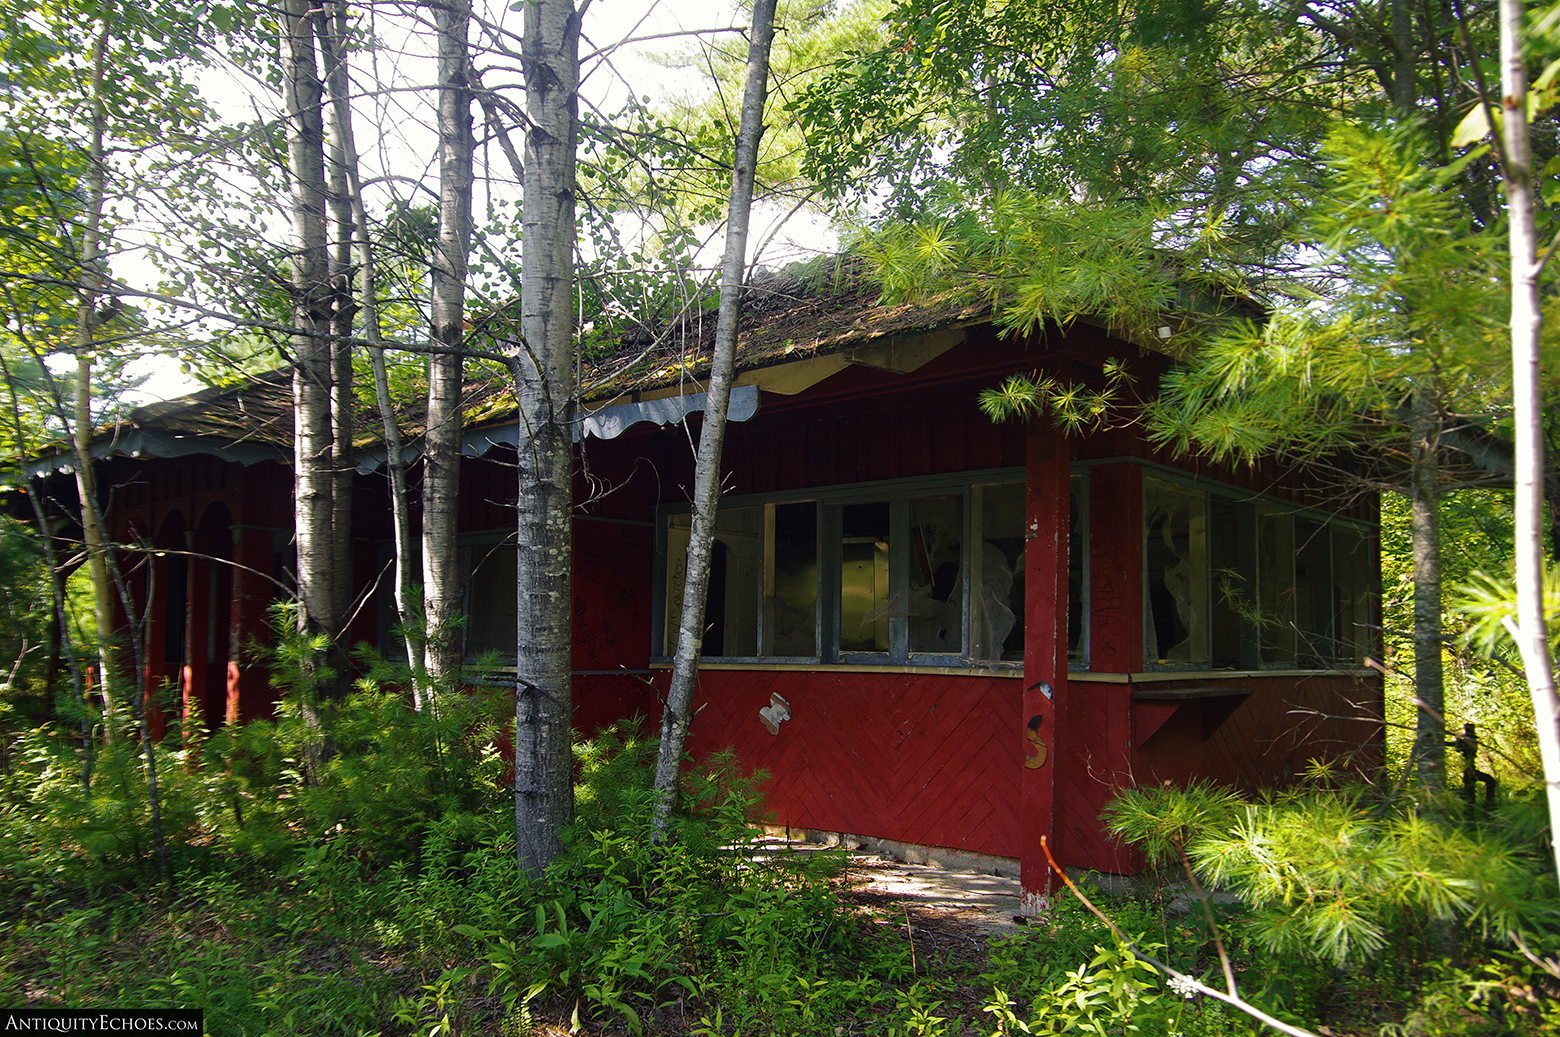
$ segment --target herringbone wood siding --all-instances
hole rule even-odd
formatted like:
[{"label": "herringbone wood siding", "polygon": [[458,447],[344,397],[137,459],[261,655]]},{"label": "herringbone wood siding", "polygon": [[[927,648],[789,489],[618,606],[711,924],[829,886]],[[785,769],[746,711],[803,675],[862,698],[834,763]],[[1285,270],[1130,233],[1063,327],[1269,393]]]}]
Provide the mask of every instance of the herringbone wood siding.
[{"label": "herringbone wood siding", "polygon": [[[703,670],[700,677],[689,750],[698,758],[725,746],[734,746],[746,767],[767,772],[767,805],[777,821],[791,826],[864,835],[1004,856],[1017,856],[1022,733],[1020,685],[1017,679],[910,674]],[[773,692],[789,700],[792,716],[772,737],[757,712],[770,703]]]}]

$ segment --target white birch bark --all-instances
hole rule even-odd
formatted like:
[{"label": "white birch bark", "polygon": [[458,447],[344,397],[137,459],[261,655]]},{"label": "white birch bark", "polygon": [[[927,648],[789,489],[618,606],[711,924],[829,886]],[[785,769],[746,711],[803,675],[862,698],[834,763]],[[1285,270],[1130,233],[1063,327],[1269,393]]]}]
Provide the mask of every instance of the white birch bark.
[{"label": "white birch bark", "polygon": [[[330,286],[330,418],[332,431],[330,556],[333,573],[327,628],[336,632],[327,660],[335,676],[330,693],[342,696],[350,685],[350,663],[345,629],[352,602],[352,575],[351,502],[355,470],[353,443],[354,398],[351,343],[356,308],[352,292],[354,224],[345,150],[336,131],[326,134],[328,223],[327,274]],[[343,33],[337,37],[335,13],[343,4],[323,4],[315,23],[326,87],[332,98],[349,93],[346,59],[345,15],[341,18]]]},{"label": "white birch bark", "polygon": [[[330,415],[331,355],[323,131],[323,90],[317,67],[314,47],[316,10],[308,0],[283,0],[284,84],[289,146],[290,206],[293,239],[290,257],[293,305],[294,517],[299,632],[319,631],[334,639],[340,632],[327,627],[335,594],[332,582],[333,459],[334,447]],[[305,681],[300,704],[307,724],[319,730],[315,682]],[[312,777],[324,753],[323,741],[311,745],[305,764]]]},{"label": "white birch bark", "polygon": [[[101,291],[101,221],[105,198],[104,139],[106,132],[106,117],[102,95],[109,27],[106,17],[93,45],[93,113],[88,157],[87,190],[81,241],[79,299],[75,334],[76,364],[73,443],[76,461],[75,470],[85,550],[93,593],[94,629],[97,643],[99,690],[103,703],[105,730],[110,741],[115,737],[115,708],[118,682],[112,658],[113,620],[111,587],[107,567],[107,542],[96,505],[97,494],[90,452],[93,429],[91,414],[92,378],[92,349],[96,334],[96,313]],[[132,679],[145,680],[140,673]]]},{"label": "white birch bark", "polygon": [[743,103],[735,147],[715,345],[696,462],[694,498],[682,609],[670,687],[664,712],[654,787],[656,794],[654,826],[657,835],[664,835],[678,799],[683,752],[691,719],[691,709],[701,646],[716,514],[720,495],[720,468],[740,318],[750,214],[763,122],[776,0],[756,0],[749,35],[749,50]]},{"label": "white birch bark", "polygon": [[539,875],[561,850],[561,830],[572,819],[571,690],[571,604],[573,279],[580,16],[570,0],[534,0],[526,4],[522,54],[528,122],[525,139],[520,352],[513,361],[519,406],[516,579],[517,613],[517,683],[515,753],[515,812],[518,861],[526,871]]},{"label": "white birch bark", "polygon": [[[141,744],[147,748],[141,755],[155,853],[163,883],[172,883],[171,865],[162,823],[161,800],[156,758],[144,705],[146,662],[142,632],[133,615],[134,602],[110,551],[97,494],[90,450],[93,428],[91,412],[92,356],[97,340],[97,310],[102,293],[101,238],[106,191],[105,140],[108,117],[104,95],[108,38],[113,19],[112,4],[102,13],[100,30],[93,49],[92,118],[86,203],[84,212],[76,338],[77,365],[72,436],[80,510],[93,588],[100,684],[106,714],[110,714],[116,677],[113,610],[115,590],[127,615],[133,674],[129,704]],[[105,715],[105,730],[113,731],[113,716]]]},{"label": "white birch bark", "polygon": [[1413,763],[1421,787],[1430,799],[1446,790],[1446,736],[1444,717],[1444,680],[1440,542],[1438,461],[1439,453],[1439,419],[1427,394],[1419,391],[1414,398],[1411,436],[1410,485],[1413,598],[1414,686],[1417,701],[1415,737],[1412,750]]},{"label": "white birch bark", "polygon": [[[457,353],[436,353],[430,357],[427,420],[423,466],[423,559],[426,630],[426,662],[430,686],[424,694],[435,694],[458,678],[463,649],[457,622],[462,609],[462,584],[456,526],[461,456],[463,360]],[[439,235],[431,270],[431,316],[433,344],[459,348],[464,340],[464,294],[470,247],[474,147],[471,122],[471,97],[467,75],[470,4],[464,0],[429,4],[437,28],[438,118],[440,157],[440,208]]]},{"label": "white birch bark", "polygon": [[404,633],[407,662],[413,675],[412,688],[414,708],[421,710],[426,683],[413,559],[417,557],[412,531],[402,437],[389,390],[377,299],[378,277],[362,189],[350,101],[350,67],[347,54],[348,10],[344,0],[334,0],[327,6],[329,50],[327,84],[330,92],[332,133],[346,185],[357,263],[358,305],[372,368],[376,407],[380,417],[386,452],[386,464],[394,537],[394,596],[398,621]]},{"label": "white birch bark", "polygon": [[1530,690],[1542,759],[1556,865],[1560,871],[1560,700],[1557,696],[1543,600],[1543,452],[1539,338],[1542,322],[1538,291],[1537,233],[1534,218],[1532,159],[1526,113],[1527,76],[1521,50],[1524,16],[1521,0],[1500,0],[1504,173],[1510,231],[1511,325],[1515,438],[1515,541],[1518,615],[1515,633]]}]

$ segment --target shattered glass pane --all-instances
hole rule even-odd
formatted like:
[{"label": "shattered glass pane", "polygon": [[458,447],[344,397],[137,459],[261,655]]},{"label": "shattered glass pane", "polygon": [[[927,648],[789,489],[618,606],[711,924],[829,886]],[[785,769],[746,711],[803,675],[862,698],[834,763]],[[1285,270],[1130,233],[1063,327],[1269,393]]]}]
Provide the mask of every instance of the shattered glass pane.
[{"label": "shattered glass pane", "polygon": [[1258,601],[1262,662],[1294,665],[1296,654],[1295,622],[1296,612],[1296,595],[1295,574],[1296,552],[1294,521],[1289,513],[1260,508],[1258,515]]},{"label": "shattered glass pane", "polygon": [[761,506],[720,511],[717,515],[708,589],[702,655],[710,657],[748,658],[757,656],[764,555],[764,518]]},{"label": "shattered glass pane", "polygon": [[1025,486],[1020,482],[978,486],[973,506],[978,512],[982,539],[972,545],[972,566],[977,576],[970,615],[970,657],[978,662],[1021,661],[1023,657]]},{"label": "shattered glass pane", "polygon": [[888,652],[890,644],[889,571],[890,505],[884,501],[842,507],[842,554],[840,596],[840,651],[845,652]]},{"label": "shattered glass pane", "polygon": [[910,551],[907,607],[903,610],[908,620],[910,653],[961,654],[963,650],[963,500],[960,495],[910,500]]},{"label": "shattered glass pane", "polygon": [[[763,568],[763,508],[743,508],[718,511],[714,530],[701,650],[702,657],[756,657]],[[667,516],[667,569],[663,655],[675,654],[686,579],[687,552],[691,533],[692,515]]]},{"label": "shattered glass pane", "polygon": [[1162,664],[1208,663],[1208,562],[1206,538],[1207,507],[1204,493],[1150,477],[1144,481],[1145,565],[1147,572],[1147,622],[1145,626],[1145,655],[1148,660]]},{"label": "shattered glass pane", "polygon": [[816,629],[817,599],[817,508],[814,502],[771,505],[773,516],[773,567],[769,593],[765,603],[765,656],[814,656],[818,655]]}]

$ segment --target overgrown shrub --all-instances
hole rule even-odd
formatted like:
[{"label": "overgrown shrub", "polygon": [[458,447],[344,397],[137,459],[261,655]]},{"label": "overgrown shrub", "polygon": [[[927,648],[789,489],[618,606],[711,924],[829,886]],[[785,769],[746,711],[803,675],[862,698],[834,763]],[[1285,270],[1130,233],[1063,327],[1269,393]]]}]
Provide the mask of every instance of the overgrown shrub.
[{"label": "overgrown shrub", "polygon": [[[1304,1023],[1344,1017],[1376,1023],[1406,1020],[1404,1033],[1468,1034],[1545,1032],[1537,1022],[1553,1013],[1560,980],[1515,953],[1519,933],[1554,934],[1560,917],[1541,822],[1526,799],[1508,799],[1488,812],[1450,800],[1434,815],[1392,788],[1344,781],[1322,768],[1294,787],[1252,799],[1202,783],[1185,789],[1144,787],[1123,792],[1107,811],[1108,826],[1117,835],[1140,845],[1150,862],[1175,868],[1188,861],[1203,884],[1235,894],[1241,903],[1220,918],[1245,996],[1261,1006]],[[1446,961],[1448,943],[1460,958]]]}]

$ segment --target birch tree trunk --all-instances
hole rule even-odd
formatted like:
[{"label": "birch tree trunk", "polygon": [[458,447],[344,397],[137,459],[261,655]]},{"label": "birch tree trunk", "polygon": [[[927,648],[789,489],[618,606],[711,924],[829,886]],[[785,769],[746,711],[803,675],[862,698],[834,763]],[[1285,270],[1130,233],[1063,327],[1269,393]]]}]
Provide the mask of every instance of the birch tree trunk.
[{"label": "birch tree trunk", "polygon": [[[332,550],[334,444],[331,426],[332,361],[329,336],[331,311],[325,207],[325,178],[322,111],[323,91],[315,60],[315,8],[306,0],[283,0],[286,55],[284,82],[288,127],[293,248],[290,257],[293,302],[294,510],[299,631],[305,633],[320,632],[334,639],[339,633],[328,625],[335,596]],[[307,723],[319,728],[315,687],[306,679],[301,704]],[[315,745],[306,766],[317,770],[323,745]]]},{"label": "birch tree trunk", "polygon": [[671,682],[664,713],[654,787],[656,793],[654,831],[663,837],[678,800],[682,759],[691,718],[691,708],[701,646],[715,522],[720,495],[722,451],[733,375],[746,265],[749,220],[763,121],[776,0],[756,0],[752,18],[743,105],[736,139],[714,351],[696,462],[691,534],[687,552],[686,580]]},{"label": "birch tree trunk", "polygon": [[426,683],[416,582],[413,577],[413,560],[417,557],[410,519],[406,472],[400,428],[390,396],[377,301],[378,276],[363,197],[350,101],[350,66],[348,60],[348,9],[344,0],[331,0],[326,9],[330,27],[321,44],[327,40],[332,131],[346,185],[357,258],[358,306],[362,314],[363,337],[367,340],[373,375],[376,406],[381,420],[394,531],[394,595],[398,621],[404,636],[408,665],[413,675],[412,688],[414,708],[421,711]]},{"label": "birch tree trunk", "polygon": [[[463,651],[457,621],[462,609],[462,588],[456,525],[461,457],[463,360],[456,352],[430,356],[423,486],[423,554],[427,668],[430,685],[425,694],[438,694],[458,677]],[[473,160],[470,89],[467,77],[470,4],[465,0],[429,4],[436,25],[439,94],[440,198],[439,240],[433,255],[431,283],[431,319],[433,344],[458,349],[464,341],[464,293],[471,239]]]},{"label": "birch tree trunk", "polygon": [[525,140],[520,353],[513,361],[519,407],[516,580],[517,610],[517,683],[515,749],[515,812],[518,862],[526,871],[539,875],[559,853],[561,830],[572,819],[571,688],[572,395],[573,283],[580,15],[570,0],[534,0],[526,4],[522,53],[528,123]]},{"label": "birch tree trunk", "polygon": [[[333,575],[328,627],[337,633],[330,646],[327,663],[335,676],[331,694],[341,696],[350,685],[349,660],[345,627],[352,603],[351,497],[356,468],[353,454],[354,408],[353,375],[351,343],[356,307],[353,295],[353,248],[354,224],[346,154],[338,131],[327,136],[328,204],[329,208],[327,273],[330,286],[330,410],[332,427],[330,556]],[[316,19],[321,61],[330,96],[347,96],[350,88],[346,62],[345,15],[341,20],[342,35],[338,36],[335,15],[341,3],[324,4]]]},{"label": "birch tree trunk", "polygon": [[[93,738],[94,726],[90,719],[86,701],[86,683],[81,663],[69,634],[70,622],[65,597],[64,584],[54,543],[54,534],[42,504],[42,486],[36,482],[30,482],[25,491],[33,512],[49,577],[54,621],[59,631],[60,651],[65,660],[71,680],[72,701],[80,714],[79,726],[82,742],[82,757],[80,775],[83,798],[90,795],[96,754]],[[21,424],[19,420],[14,423],[19,433]],[[17,443],[25,442],[18,433]]]},{"label": "birch tree trunk", "polygon": [[[105,730],[113,731],[112,703],[116,679],[114,604],[115,590],[126,612],[133,670],[129,702],[139,738],[154,849],[163,883],[172,882],[171,865],[163,828],[156,756],[144,707],[146,664],[143,639],[134,612],[134,603],[108,545],[96,488],[90,448],[93,431],[91,409],[92,355],[97,343],[97,313],[102,290],[101,236],[106,190],[105,139],[107,131],[107,111],[104,97],[108,40],[114,16],[111,3],[101,15],[101,27],[93,47],[92,118],[84,215],[76,334],[77,374],[73,405],[73,447],[81,518],[93,588],[100,684],[105,706]],[[89,783],[84,770],[83,787]]]},{"label": "birch tree trunk", "polygon": [[1438,474],[1439,420],[1427,391],[1416,391],[1413,403],[1410,470],[1411,536],[1413,590],[1414,693],[1417,700],[1417,723],[1412,755],[1418,781],[1429,798],[1445,791],[1446,732],[1444,718],[1444,679],[1439,509],[1440,499]]},{"label": "birch tree trunk", "polygon": [[1543,599],[1543,422],[1540,373],[1539,339],[1542,323],[1538,289],[1537,233],[1534,220],[1532,159],[1526,113],[1527,80],[1521,47],[1525,16],[1520,0],[1500,0],[1504,174],[1510,230],[1511,325],[1515,439],[1515,541],[1518,618],[1514,632],[1522,658],[1535,714],[1550,819],[1552,849],[1560,872],[1560,703],[1556,691]]},{"label": "birch tree trunk", "polygon": [[109,27],[106,16],[93,46],[93,109],[81,243],[79,296],[75,334],[76,376],[73,405],[75,472],[88,570],[93,591],[94,630],[98,660],[99,693],[103,702],[104,728],[110,742],[115,738],[115,712],[117,676],[113,662],[113,619],[111,585],[107,569],[107,541],[96,506],[97,494],[89,449],[94,427],[91,414],[93,346],[96,336],[96,316],[101,287],[101,221],[105,198],[104,138],[106,133],[106,114],[102,95]]}]

